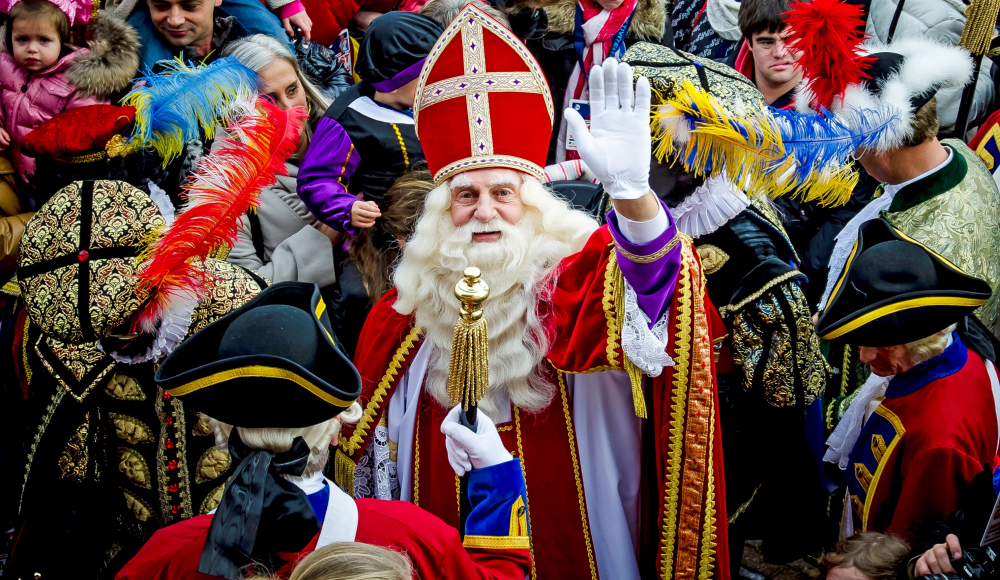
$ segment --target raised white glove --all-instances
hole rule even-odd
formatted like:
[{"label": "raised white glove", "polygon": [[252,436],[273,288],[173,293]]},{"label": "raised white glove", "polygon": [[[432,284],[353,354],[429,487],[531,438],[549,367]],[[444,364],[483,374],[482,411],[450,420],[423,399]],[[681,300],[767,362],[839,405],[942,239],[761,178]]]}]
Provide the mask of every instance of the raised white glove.
[{"label": "raised white glove", "polygon": [[633,92],[631,67],[612,58],[591,69],[589,80],[591,124],[588,132],[584,119],[574,109],[566,109],[564,113],[569,129],[575,140],[579,154],[613,199],[637,199],[650,191],[649,180],[651,149],[650,116],[650,86],[647,78],[640,77]]},{"label": "raised white glove", "polygon": [[459,406],[455,406],[442,422],[441,431],[446,437],[446,446],[449,462],[458,476],[462,476],[473,469],[488,467],[512,460],[512,456],[503,445],[493,421],[483,411],[478,413],[477,433],[475,433],[459,423]]}]

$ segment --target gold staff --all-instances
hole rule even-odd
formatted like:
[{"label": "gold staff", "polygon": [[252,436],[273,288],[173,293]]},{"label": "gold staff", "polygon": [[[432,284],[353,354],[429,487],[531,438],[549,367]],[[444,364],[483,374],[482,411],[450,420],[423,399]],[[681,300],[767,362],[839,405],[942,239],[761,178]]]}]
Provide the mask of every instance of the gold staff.
[{"label": "gold staff", "polygon": [[449,367],[448,392],[452,405],[462,404],[461,423],[475,432],[477,420],[477,403],[485,395],[489,382],[489,356],[487,322],[484,316],[482,304],[490,294],[489,285],[482,279],[480,270],[475,267],[467,267],[464,272],[464,277],[455,286],[454,293],[462,305],[454,333]]}]

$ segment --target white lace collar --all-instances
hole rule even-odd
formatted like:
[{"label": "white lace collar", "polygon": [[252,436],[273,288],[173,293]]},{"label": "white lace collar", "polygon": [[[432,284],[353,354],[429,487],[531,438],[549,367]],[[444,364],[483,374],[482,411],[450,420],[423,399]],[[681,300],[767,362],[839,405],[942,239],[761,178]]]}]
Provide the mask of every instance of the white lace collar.
[{"label": "white lace collar", "polygon": [[[180,298],[171,301],[171,307],[164,315],[152,345],[148,347],[144,353],[132,356],[127,356],[114,352],[107,353],[115,361],[126,364],[140,364],[150,361],[160,361],[172,352],[174,348],[184,340],[191,325],[194,311],[199,301],[191,298]],[[104,352],[103,346],[98,341],[98,348]]]},{"label": "white lace collar", "polygon": [[749,206],[751,202],[746,195],[723,177],[714,177],[708,179],[676,207],[670,210],[678,229],[694,239],[714,232]]}]

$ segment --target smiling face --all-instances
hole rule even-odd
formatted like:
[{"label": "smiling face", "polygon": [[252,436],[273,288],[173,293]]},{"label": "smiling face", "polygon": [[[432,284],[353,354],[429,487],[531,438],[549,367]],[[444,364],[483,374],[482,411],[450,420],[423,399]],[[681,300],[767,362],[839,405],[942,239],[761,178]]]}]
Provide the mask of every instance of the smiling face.
[{"label": "smiling face", "polygon": [[151,19],[154,27],[168,44],[176,48],[182,48],[194,45],[202,56],[206,56],[211,44],[211,39],[214,27],[214,7],[221,5],[222,0],[148,0]]},{"label": "smiling face", "polygon": [[31,72],[36,72],[47,69],[58,61],[61,49],[61,43],[59,34],[54,25],[44,19],[17,18],[13,22],[11,39],[13,44],[13,55],[15,60],[22,69]]},{"label": "smiling face", "polygon": [[[524,213],[524,204],[520,195],[522,180],[520,175],[516,171],[505,169],[479,169],[462,173],[451,180],[451,216],[454,227],[459,228],[474,221],[480,224],[487,224],[498,218],[511,225],[518,225]],[[500,240],[502,232],[498,230],[473,232],[472,242],[495,242]]]},{"label": "smiling face", "polygon": [[786,28],[780,32],[763,31],[752,35],[750,48],[753,54],[757,85],[763,82],[773,87],[777,87],[793,81],[798,82],[802,76],[802,71],[795,66],[801,55],[800,51],[789,50],[786,43],[789,30]]}]

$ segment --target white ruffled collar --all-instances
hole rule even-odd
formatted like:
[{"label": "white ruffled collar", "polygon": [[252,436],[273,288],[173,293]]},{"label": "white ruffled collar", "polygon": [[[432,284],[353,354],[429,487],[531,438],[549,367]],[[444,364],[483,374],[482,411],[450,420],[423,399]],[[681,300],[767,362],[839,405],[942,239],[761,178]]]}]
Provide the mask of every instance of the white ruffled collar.
[{"label": "white ruffled collar", "polygon": [[720,228],[750,205],[750,200],[743,192],[736,188],[727,180],[721,177],[714,177],[708,179],[676,207],[670,210],[678,230],[694,239],[712,233]]},{"label": "white ruffled collar", "polygon": [[[170,307],[165,314],[157,330],[156,336],[152,344],[143,353],[132,356],[127,356],[114,352],[106,353],[115,361],[126,364],[140,364],[150,361],[160,361],[172,352],[185,338],[192,322],[194,310],[198,303],[195,299],[186,297],[172,300]],[[98,348],[104,352],[103,346],[98,341]]]}]

